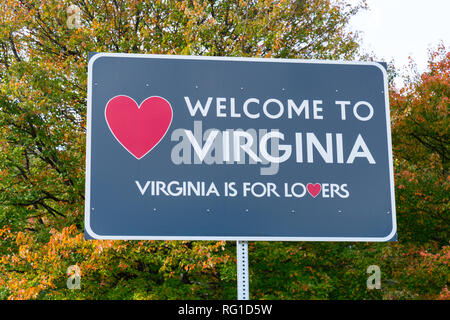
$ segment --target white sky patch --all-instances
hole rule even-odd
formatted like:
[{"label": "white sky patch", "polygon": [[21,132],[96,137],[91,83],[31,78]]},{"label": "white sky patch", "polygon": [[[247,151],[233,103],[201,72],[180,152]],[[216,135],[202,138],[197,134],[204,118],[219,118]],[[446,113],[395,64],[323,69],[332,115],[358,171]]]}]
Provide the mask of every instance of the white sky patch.
[{"label": "white sky patch", "polygon": [[[450,0],[367,0],[369,9],[361,12],[350,20],[350,30],[361,31],[361,41],[363,52],[374,53],[378,59],[388,62],[394,60],[396,68],[401,70],[408,65],[408,57],[411,56],[417,64],[418,69],[421,73],[426,70],[428,58],[428,48],[435,48],[442,41],[446,47],[450,47]],[[346,0],[351,4],[355,4],[358,0]]]}]

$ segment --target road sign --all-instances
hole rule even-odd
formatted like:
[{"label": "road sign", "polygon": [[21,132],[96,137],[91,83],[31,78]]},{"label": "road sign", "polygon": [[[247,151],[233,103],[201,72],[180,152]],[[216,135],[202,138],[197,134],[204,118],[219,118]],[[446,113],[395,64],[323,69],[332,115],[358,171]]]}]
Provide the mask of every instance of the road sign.
[{"label": "road sign", "polygon": [[87,136],[85,221],[86,237],[100,239],[162,239],[344,241],[389,241],[396,235],[396,225],[390,126],[386,70],[378,62],[307,61],[303,60],[207,57],[98,53],[90,57],[88,72],[88,132]]}]

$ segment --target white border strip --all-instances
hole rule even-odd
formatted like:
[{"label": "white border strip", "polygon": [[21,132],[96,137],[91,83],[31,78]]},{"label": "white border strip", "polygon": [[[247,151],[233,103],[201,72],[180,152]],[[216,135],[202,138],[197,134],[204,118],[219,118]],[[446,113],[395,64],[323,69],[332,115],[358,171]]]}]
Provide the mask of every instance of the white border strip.
[{"label": "white border strip", "polygon": [[[86,164],[85,193],[85,229],[90,236],[95,239],[110,240],[231,240],[254,241],[334,241],[339,242],[343,241],[366,242],[382,242],[387,241],[393,238],[397,232],[393,164],[389,102],[387,73],[384,67],[380,64],[376,62],[360,62],[324,60],[285,59],[263,58],[223,57],[195,56],[165,55],[141,54],[114,53],[96,53],[89,61],[88,66],[87,113]],[[355,65],[370,65],[378,67],[383,73],[386,115],[386,120],[388,151],[390,176],[392,229],[391,233],[385,237],[283,237],[261,236],[138,236],[100,235],[96,234],[92,229],[90,225],[90,195],[91,173],[92,103],[92,75],[94,62],[101,57],[121,57],[125,58],[166,59],[199,60],[260,62],[270,63],[272,62],[285,63],[332,64]]]}]

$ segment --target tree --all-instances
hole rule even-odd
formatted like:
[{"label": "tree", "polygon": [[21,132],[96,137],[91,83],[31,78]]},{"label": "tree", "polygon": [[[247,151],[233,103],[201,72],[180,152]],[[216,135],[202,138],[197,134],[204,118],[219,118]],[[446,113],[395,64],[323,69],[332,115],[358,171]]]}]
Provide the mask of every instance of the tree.
[{"label": "tree", "polygon": [[[357,11],[365,7],[364,1],[352,8],[340,1],[322,0],[185,1],[85,0],[72,1],[81,9],[80,28],[68,29],[66,8],[73,2],[50,0],[4,0],[0,5],[0,299],[62,299],[66,298],[141,299],[213,298],[234,299],[236,295],[235,243],[178,241],[83,241],[83,223],[87,54],[91,51],[330,59],[355,59],[357,49],[357,35],[346,32],[346,23]],[[408,79],[406,89],[390,91],[399,237],[399,243],[368,244],[364,243],[250,243],[251,298],[296,299],[318,298],[325,299],[389,299],[430,298],[449,299],[448,193],[449,189],[448,164],[449,54],[443,46],[431,55],[429,70]],[[367,266],[380,265],[382,289],[374,292],[366,288]],[[67,271],[72,264],[81,269],[81,290],[66,289]]]},{"label": "tree", "polygon": [[[346,31],[347,22],[357,11],[365,7],[364,1],[351,8],[342,1],[322,0],[185,1],[89,0],[66,1],[46,0],[4,0],[0,5],[0,214],[2,260],[0,271],[0,288],[8,298],[36,298],[65,296],[65,270],[72,263],[97,272],[92,281],[100,279],[104,285],[100,291],[91,292],[87,297],[135,297],[131,291],[121,291],[121,283],[127,278],[130,288],[145,292],[144,297],[189,297],[196,294],[206,297],[234,297],[233,246],[222,243],[158,242],[85,242],[80,237],[83,227],[83,217],[87,67],[88,52],[118,52],[294,58],[347,59],[354,57],[357,50],[357,35]],[[80,28],[69,29],[67,9],[73,3],[81,9]],[[139,288],[131,284],[133,279],[150,271],[154,288]],[[116,254],[116,258],[104,259],[95,251],[106,246],[111,247],[109,254]],[[117,252],[124,254],[120,247],[126,247],[126,263],[117,257]],[[93,255],[99,259],[95,266],[88,262]],[[45,275],[50,268],[54,276],[51,280]],[[149,252],[155,253],[154,259],[147,256]]]}]

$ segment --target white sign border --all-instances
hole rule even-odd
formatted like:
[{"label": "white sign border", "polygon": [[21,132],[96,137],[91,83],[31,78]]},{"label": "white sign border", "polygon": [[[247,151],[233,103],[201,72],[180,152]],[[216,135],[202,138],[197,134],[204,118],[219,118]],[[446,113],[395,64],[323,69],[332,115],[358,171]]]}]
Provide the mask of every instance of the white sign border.
[{"label": "white sign border", "polygon": [[[174,55],[141,54],[125,53],[95,53],[88,62],[87,113],[86,161],[85,186],[85,230],[93,239],[106,240],[197,240],[234,241],[238,240],[247,241],[300,241],[353,242],[383,242],[391,240],[396,234],[397,230],[396,217],[393,162],[389,103],[387,73],[385,69],[380,63],[374,62],[360,62],[333,60],[311,60],[297,59],[263,58],[225,57]],[[391,193],[391,204],[392,230],[390,234],[384,237],[285,237],[263,236],[139,236],[99,235],[94,232],[90,225],[90,216],[91,212],[90,203],[91,167],[91,153],[92,89],[92,74],[94,62],[101,57],[119,57],[153,59],[207,60],[230,61],[261,62],[270,63],[274,62],[281,63],[335,64],[358,65],[371,65],[377,67],[382,71],[384,84],[385,106],[389,165],[389,169]]]}]

